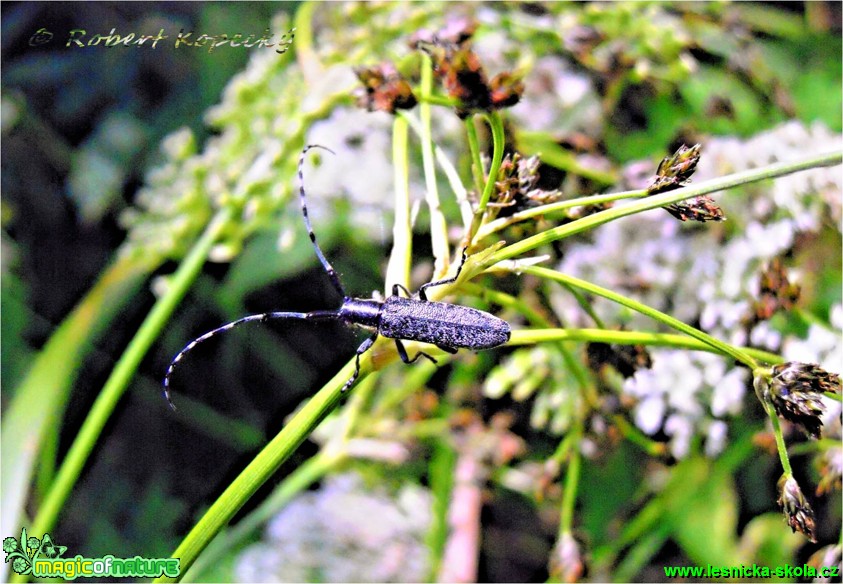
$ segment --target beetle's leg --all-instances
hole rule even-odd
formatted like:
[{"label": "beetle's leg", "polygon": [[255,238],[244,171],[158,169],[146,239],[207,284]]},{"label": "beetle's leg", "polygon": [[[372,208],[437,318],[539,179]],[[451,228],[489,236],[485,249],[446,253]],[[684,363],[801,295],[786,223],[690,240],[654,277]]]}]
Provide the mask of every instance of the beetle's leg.
[{"label": "beetle's leg", "polygon": [[410,364],[415,362],[422,356],[426,358],[432,362],[432,363],[437,364],[437,360],[428,354],[420,350],[411,360],[409,357],[405,347],[402,342],[398,339],[394,339],[399,356],[404,364]]},{"label": "beetle's leg", "polygon": [[360,356],[372,347],[379,334],[375,333],[361,344],[356,351],[355,370],[351,377],[344,385],[341,390],[341,392],[346,392],[356,380],[359,375],[360,369]]},{"label": "beetle's leg", "polygon": [[398,296],[399,294],[398,293],[399,289],[404,291],[408,298],[412,297],[412,295],[407,288],[400,284],[394,284],[393,287],[392,292],[393,296]]},{"label": "beetle's leg", "polygon": [[428,288],[441,285],[455,282],[458,278],[467,258],[467,246],[462,251],[462,256],[461,261],[456,273],[453,277],[433,282],[427,283],[421,286],[418,293],[420,300],[427,301],[426,290]]},{"label": "beetle's leg", "polygon": [[455,354],[459,351],[458,350],[457,348],[447,346],[436,344],[437,347],[446,352],[450,354]]}]

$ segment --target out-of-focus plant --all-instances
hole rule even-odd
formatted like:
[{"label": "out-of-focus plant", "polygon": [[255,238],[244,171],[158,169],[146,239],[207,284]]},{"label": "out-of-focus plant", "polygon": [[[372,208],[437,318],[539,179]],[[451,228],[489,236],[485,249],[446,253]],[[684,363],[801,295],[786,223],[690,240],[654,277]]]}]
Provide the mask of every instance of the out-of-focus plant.
[{"label": "out-of-focus plant", "polygon": [[[787,174],[840,163],[839,137],[816,125],[794,139],[793,152],[769,154],[772,147],[758,136],[728,157],[699,136],[659,165],[649,160],[643,178],[600,155],[603,145],[617,159],[656,155],[675,137],[698,136],[706,106],[726,131],[748,133],[789,116],[802,103],[761,57],[768,50],[750,33],[764,21],[751,19],[746,29],[724,25],[746,15],[732,5],[590,4],[460,6],[431,4],[302,4],[293,22],[278,19],[276,31],[295,29],[294,51],[285,57],[259,53],[229,86],[208,120],[220,133],[199,147],[189,131],[176,132],[164,142],[165,162],[149,173],[136,205],[123,215],[129,237],[116,257],[135,259],[143,276],[170,259],[181,262],[175,273],[152,283],[159,299],[118,364],[37,506],[31,532],[51,530],[118,399],[207,260],[225,262],[248,256],[249,238],[280,227],[279,251],[304,241],[297,214],[281,212],[290,200],[297,157],[305,143],[320,143],[337,151],[337,162],[326,161],[313,176],[311,192],[345,189],[355,219],[394,191],[395,225],[385,288],[422,281],[411,268],[413,234],[430,230],[434,278],[453,272],[454,249],[471,253],[459,281],[431,296],[489,308],[495,305],[515,327],[512,352],[495,366],[497,352],[454,356],[431,350],[441,364],[454,363],[441,383],[432,364],[385,367],[398,358],[393,345],[382,338],[362,360],[362,375],[344,408],[335,409],[353,364],[346,365],[292,416],[281,431],[215,501],[175,551],[190,578],[209,570],[310,484],[348,465],[370,479],[384,477],[398,500],[408,484],[427,478],[426,510],[410,540],[425,539],[429,554],[413,578],[477,579],[482,509],[487,485],[520,494],[540,509],[555,508],[556,543],[547,555],[548,574],[560,580],[575,580],[588,570],[600,577],[634,577],[669,538],[697,565],[790,560],[795,543],[763,557],[781,527],[758,523],[738,539],[734,474],[753,448],[747,430],[727,441],[727,417],[740,413],[751,370],[784,469],[778,500],[791,527],[814,539],[824,518],[815,516],[793,473],[778,414],[817,437],[839,411],[826,398],[840,390],[825,335],[840,322],[840,297],[806,306],[800,314],[809,332],[799,357],[787,357],[787,343],[799,343],[796,327],[774,328],[767,319],[800,305],[786,275],[766,276],[758,291],[749,284],[773,258],[799,252],[797,234],[840,233],[839,180],[821,170],[797,174],[806,184],[781,188]],[[265,503],[233,528],[225,529],[236,512],[311,435],[321,444],[319,452],[289,474]],[[31,398],[56,356],[45,350],[3,421],[4,442],[28,420],[15,405]],[[240,309],[240,297],[280,272],[267,261],[250,269],[251,280],[227,283],[228,309]],[[34,458],[17,467],[11,521],[19,519]],[[824,439],[807,452],[820,459],[823,490],[838,484]],[[370,507],[384,502],[356,480],[342,494]],[[726,75],[728,92],[699,100],[703,80]],[[427,210],[415,223],[410,194],[422,190]],[[751,61],[729,62],[724,73],[709,63],[728,60],[727,45]],[[716,204],[708,195],[737,186],[740,195]],[[594,195],[594,190],[623,180],[632,190]],[[46,397],[55,398],[73,382],[70,370]],[[639,455],[666,472],[644,477]],[[296,545],[286,524],[269,539]],[[322,578],[317,557],[303,564],[312,579]],[[749,185],[773,178],[772,196]],[[797,42],[786,27],[762,32]],[[480,416],[474,408],[490,402],[498,412]],[[526,408],[531,429],[518,424],[517,411]],[[502,276],[501,291],[490,286],[485,274]],[[632,485],[647,477],[646,500]],[[614,457],[613,472],[592,469]],[[60,418],[64,404],[58,398],[50,416]],[[565,178],[547,186],[541,179],[554,174]],[[562,250],[552,268],[538,266]],[[377,114],[353,110],[355,88],[360,106]],[[601,480],[613,497],[601,501]],[[392,526],[385,521],[367,526],[373,530]],[[624,504],[635,495],[638,511]]]}]

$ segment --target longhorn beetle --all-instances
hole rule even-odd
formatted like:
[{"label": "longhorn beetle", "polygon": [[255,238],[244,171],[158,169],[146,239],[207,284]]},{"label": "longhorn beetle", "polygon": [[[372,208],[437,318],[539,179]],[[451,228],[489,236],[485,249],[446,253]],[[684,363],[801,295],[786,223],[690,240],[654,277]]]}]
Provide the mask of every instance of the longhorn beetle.
[{"label": "longhorn beetle", "polygon": [[[334,320],[375,330],[374,334],[363,342],[356,351],[355,371],[340,391],[346,391],[358,377],[360,369],[360,358],[373,344],[379,335],[393,339],[401,360],[409,365],[423,356],[435,364],[437,359],[420,350],[411,360],[401,340],[419,341],[433,344],[452,355],[462,348],[477,350],[492,348],[502,345],[510,339],[509,323],[486,312],[463,306],[427,300],[426,290],[432,287],[455,282],[459,276],[466,259],[466,249],[463,250],[460,264],[454,277],[424,284],[420,287],[417,298],[412,297],[408,290],[399,284],[393,284],[392,295],[385,300],[352,298],[347,295],[337,273],[328,261],[318,244],[309,218],[305,196],[303,168],[306,153],[315,147],[334,152],[324,146],[308,145],[302,151],[298,165],[299,193],[304,222],[317,256],[337,292],[344,298],[338,310],[319,310],[306,313],[294,312],[270,312],[246,316],[205,333],[188,343],[171,361],[164,378],[164,395],[171,408],[175,410],[169,391],[171,374],[185,355],[203,341],[248,322],[277,319]],[[399,296],[399,288],[409,297]]]}]

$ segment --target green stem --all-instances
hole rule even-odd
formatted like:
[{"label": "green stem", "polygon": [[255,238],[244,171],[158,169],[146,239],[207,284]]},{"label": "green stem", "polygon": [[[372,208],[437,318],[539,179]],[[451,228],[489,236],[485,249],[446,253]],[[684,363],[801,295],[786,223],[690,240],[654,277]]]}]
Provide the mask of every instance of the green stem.
[{"label": "green stem", "polygon": [[[460,105],[460,101],[443,95],[436,95],[427,93],[429,94],[422,94],[418,100],[420,104],[427,104],[444,106],[449,107],[456,107]],[[426,56],[429,60],[429,56],[425,55]]]},{"label": "green stem", "polygon": [[503,229],[511,225],[537,217],[544,216],[560,211],[583,206],[593,206],[625,199],[647,197],[646,189],[621,192],[588,196],[543,205],[524,210],[507,217],[496,219],[484,225],[478,233],[477,238],[479,240]]},{"label": "green stem", "polygon": [[753,169],[703,182],[696,185],[661,194],[648,197],[640,201],[616,208],[605,210],[538,234],[505,247],[488,258],[485,263],[490,266],[495,263],[522,255],[553,241],[559,240],[623,217],[670,204],[689,198],[785,175],[813,168],[840,164],[843,159],[843,153],[838,151],[813,155],[793,162],[778,163],[758,169]]},{"label": "green stem", "polygon": [[538,327],[550,327],[549,321],[531,307],[525,301],[518,297],[471,282],[461,284],[460,289],[465,292],[487,301],[516,311],[520,314],[532,325]]},{"label": "green stem", "polygon": [[105,424],[136,371],[138,366],[201,270],[209,252],[230,219],[231,213],[226,209],[219,212],[178,269],[166,294],[156,303],[119,360],[85,420],[35,518],[32,528],[35,533],[45,533],[53,528],[59,511],[69,495]]},{"label": "green stem", "polygon": [[[470,227],[473,216],[473,212],[468,198],[468,194],[464,186],[457,170],[445,153],[439,146],[434,143],[434,154],[439,165],[445,174],[451,188],[459,205],[464,227],[467,231]],[[421,122],[406,111],[401,109],[398,114],[405,118],[419,138],[423,140],[423,132]]]},{"label": "green stem", "polygon": [[723,354],[731,356],[738,361],[745,364],[752,369],[757,368],[757,362],[749,354],[711,336],[673,317],[637,301],[596,285],[563,273],[538,266],[526,266],[520,269],[521,273],[534,275],[541,278],[545,278],[582,289],[590,293],[603,297],[641,313],[676,330],[684,333],[710,346]]},{"label": "green stem", "polygon": [[782,466],[784,474],[792,477],[792,470],[787,452],[787,447],[785,443],[780,423],[777,415],[772,406],[768,403],[764,403],[764,408],[768,415],[772,423],[775,438],[778,452]]},{"label": "green stem", "polygon": [[293,21],[296,36],[293,45],[297,61],[302,69],[303,74],[309,78],[314,76],[322,67],[317,54],[314,48],[312,22],[314,10],[316,9],[316,2],[310,1],[301,4],[294,17]]},{"label": "green stem", "polygon": [[258,508],[225,533],[220,533],[210,544],[206,550],[187,573],[182,577],[187,581],[198,581],[207,568],[215,566],[227,553],[244,541],[263,524],[282,509],[296,496],[308,488],[345,460],[345,454],[339,451],[324,452],[324,449],[300,465],[288,476]]},{"label": "green stem", "polygon": [[[188,534],[171,556],[181,560],[182,576],[192,565],[198,556],[256,491],[262,486],[295,451],[339,402],[342,388],[354,370],[354,358],[317,392],[225,490]],[[155,581],[162,582],[177,581],[163,576]]]},{"label": "green stem", "polygon": [[[612,344],[656,346],[718,353],[723,351],[703,341],[681,335],[647,332],[622,331],[601,329],[523,329],[512,331],[510,340],[506,346],[515,346],[530,345],[542,342],[550,342],[564,340],[583,342],[598,342]],[[785,362],[782,357],[768,352],[750,348],[740,348],[742,352],[764,362],[775,364]]]},{"label": "green stem", "polygon": [[478,206],[474,214],[470,230],[468,234],[468,240],[469,244],[474,242],[475,236],[482,225],[488,203],[495,188],[496,181],[503,157],[505,139],[503,122],[498,112],[493,112],[485,116],[491,130],[493,142],[493,152],[491,164],[489,170]]},{"label": "green stem", "polygon": [[[420,104],[421,132],[421,143],[426,189],[425,196],[430,214],[430,224],[432,248],[434,259],[434,275],[444,274],[448,268],[450,254],[447,233],[447,223],[441,209],[437,185],[434,158],[434,148],[431,129],[431,105],[423,100]],[[433,85],[433,67],[431,58],[426,53],[422,53],[421,80],[421,91],[423,96],[429,95]]]},{"label": "green stem", "polygon": [[623,416],[618,414],[613,414],[611,419],[623,437],[633,444],[637,446],[650,456],[659,457],[664,455],[667,451],[667,444],[663,442],[658,442],[648,437],[638,428],[632,424]]},{"label": "green stem", "polygon": [[482,192],[484,181],[484,171],[479,148],[479,142],[476,129],[474,122],[474,116],[470,115],[464,120],[471,157],[471,167],[475,190],[478,194]]},{"label": "green stem", "polygon": [[487,115],[486,117],[491,129],[493,141],[493,154],[488,176],[486,182],[479,204],[477,215],[481,216],[485,211],[494,189],[497,176],[502,162],[505,143],[505,137],[503,121],[498,112],[494,111]]},{"label": "green stem", "polygon": [[565,476],[563,496],[561,505],[559,533],[560,538],[567,533],[572,533],[577,493],[581,472],[581,455],[578,446],[581,437],[582,429],[578,421],[576,428],[572,433],[574,437],[572,440],[573,447],[569,450],[569,462]]},{"label": "green stem", "polygon": [[412,254],[412,245],[409,198],[408,134],[408,124],[406,119],[402,117],[395,117],[393,123],[393,157],[395,204],[393,231],[393,249],[387,266],[385,296],[391,295],[391,286],[396,283],[408,288],[409,283]]},{"label": "green stem", "polygon": [[[130,246],[124,245],[84,297],[56,329],[34,359],[26,374],[16,387],[5,396],[2,415],[2,454],[0,474],[0,490],[2,502],[0,517],[4,533],[14,533],[30,520],[24,517],[24,508],[30,493],[33,470],[37,464],[40,451],[55,440],[51,438],[64,415],[73,384],[81,370],[81,365],[118,314],[133,298],[149,275],[160,264],[160,259],[149,254],[124,253]],[[0,566],[0,581],[5,580],[9,564]],[[52,468],[50,483],[55,479],[55,459],[50,464]],[[45,493],[47,489],[39,489],[38,493]]]}]

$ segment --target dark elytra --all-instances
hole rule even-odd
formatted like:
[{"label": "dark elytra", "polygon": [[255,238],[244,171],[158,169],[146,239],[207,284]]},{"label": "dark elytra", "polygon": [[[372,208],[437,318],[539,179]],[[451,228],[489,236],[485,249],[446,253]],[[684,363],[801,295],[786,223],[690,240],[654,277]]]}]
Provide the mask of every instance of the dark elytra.
[{"label": "dark elytra", "polygon": [[412,363],[422,356],[436,364],[436,359],[420,350],[411,360],[401,340],[418,341],[433,344],[451,354],[462,348],[477,350],[492,348],[505,344],[510,338],[510,327],[508,323],[486,312],[463,306],[427,300],[426,290],[431,287],[456,282],[466,259],[465,249],[456,273],[453,277],[425,284],[419,289],[418,298],[399,296],[399,288],[410,296],[408,291],[398,284],[393,286],[392,295],[384,301],[353,298],[347,295],[337,274],[318,245],[309,217],[305,198],[303,166],[306,153],[314,147],[334,152],[324,146],[308,145],[302,151],[298,166],[299,192],[304,222],[318,258],[325,269],[334,287],[344,300],[338,310],[320,310],[307,313],[291,312],[272,312],[246,316],[205,333],[188,343],[171,361],[164,379],[164,395],[171,408],[175,410],[169,390],[171,376],[178,363],[199,343],[247,322],[276,319],[327,320],[339,320],[349,324],[375,329],[374,334],[363,342],[356,351],[355,371],[341,390],[346,391],[359,376],[360,356],[366,352],[380,335],[394,340],[399,356],[404,363]]}]

